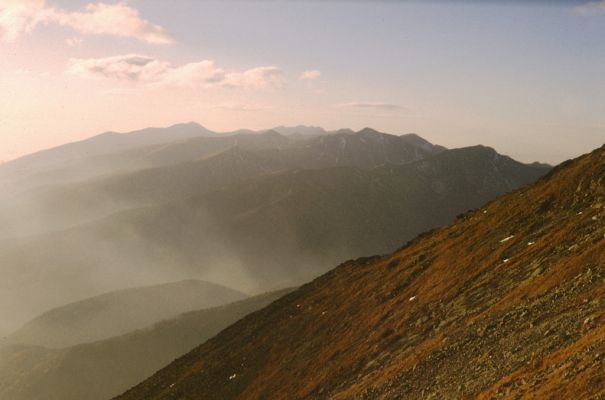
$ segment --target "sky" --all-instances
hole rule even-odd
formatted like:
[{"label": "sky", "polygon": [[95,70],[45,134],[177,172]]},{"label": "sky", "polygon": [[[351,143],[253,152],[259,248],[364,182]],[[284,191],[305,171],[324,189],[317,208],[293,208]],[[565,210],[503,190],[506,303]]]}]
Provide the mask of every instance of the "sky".
[{"label": "sky", "polygon": [[72,0],[0,0],[0,161],[108,131],[123,132],[148,127],[195,121],[216,132],[242,128],[265,129],[280,125],[316,125],[329,129],[369,127],[392,134],[416,133],[430,141],[453,148],[483,143],[524,162],[538,161],[556,163],[577,156],[605,143],[605,1],[297,1],[105,0],[101,2]]}]

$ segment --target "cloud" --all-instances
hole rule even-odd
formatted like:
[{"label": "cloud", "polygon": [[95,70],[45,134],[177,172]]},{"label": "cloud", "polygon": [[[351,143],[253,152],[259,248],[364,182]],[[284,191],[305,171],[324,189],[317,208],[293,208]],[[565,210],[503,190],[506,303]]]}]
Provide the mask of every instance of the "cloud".
[{"label": "cloud", "polygon": [[212,87],[257,88],[280,87],[285,81],[283,73],[277,66],[264,66],[242,71],[227,71],[216,66],[214,61],[206,60],[184,64],[180,66],[174,66],[167,62],[143,55],[129,54],[102,58],[80,59],[71,59],[68,65],[67,72],[74,75],[89,78],[93,77],[110,79],[120,81],[161,86],[188,87]]},{"label": "cloud", "polygon": [[204,60],[202,61],[185,64],[179,67],[172,67],[167,64],[164,76],[160,76],[158,80],[166,84],[177,86],[188,86],[211,85],[218,84],[225,81],[226,77],[226,74],[224,70],[216,67],[214,62],[209,60]]},{"label": "cloud", "polygon": [[305,70],[301,75],[299,79],[302,80],[313,80],[318,78],[321,76],[321,72],[318,70]]},{"label": "cloud", "polygon": [[228,103],[224,103],[216,105],[212,108],[219,109],[225,111],[263,111],[272,109],[272,107],[267,105],[261,104],[252,104],[234,103],[230,102]]},{"label": "cloud", "polygon": [[71,37],[66,39],[66,44],[71,47],[75,47],[81,45],[83,41],[83,39],[78,37]]},{"label": "cloud", "polygon": [[141,18],[137,10],[121,3],[115,4],[110,4],[98,3],[86,5],[86,12],[81,12],[65,13],[59,12],[56,19],[59,24],[70,27],[84,34],[91,34],[110,35],[135,38],[153,44],[166,44],[174,42],[174,39],[161,27]]},{"label": "cloud", "polygon": [[137,10],[122,3],[113,4],[97,3],[87,4],[83,12],[70,12],[58,9],[47,5],[45,0],[2,0],[0,7],[0,40],[7,42],[13,42],[21,35],[31,32],[40,24],[54,24],[71,28],[83,34],[108,35],[135,38],[142,41],[154,44],[166,44],[174,42],[173,38],[167,33],[165,29],[142,18]]},{"label": "cloud", "polygon": [[227,74],[224,81],[220,83],[225,86],[236,87],[265,88],[266,87],[281,87],[285,82],[283,71],[279,68],[275,66],[262,66],[239,72],[232,72]]},{"label": "cloud", "polygon": [[100,77],[123,81],[132,81],[155,82],[166,75],[170,67],[168,64],[146,56],[132,54],[130,55],[116,56],[103,58],[79,59],[71,59],[68,68],[68,73],[88,78],[93,77]]},{"label": "cloud", "polygon": [[44,22],[50,17],[50,11],[46,9],[44,0],[4,0],[0,5],[0,40],[11,42],[15,40],[22,34],[31,32],[39,23]]},{"label": "cloud", "polygon": [[406,108],[402,106],[396,104],[379,102],[351,102],[347,103],[343,103],[335,105],[339,108],[349,108],[370,109],[374,109],[391,111],[400,110],[406,110]]},{"label": "cloud", "polygon": [[578,6],[574,8],[574,13],[582,15],[588,15],[605,14],[605,0],[599,1],[594,1],[583,4]]}]

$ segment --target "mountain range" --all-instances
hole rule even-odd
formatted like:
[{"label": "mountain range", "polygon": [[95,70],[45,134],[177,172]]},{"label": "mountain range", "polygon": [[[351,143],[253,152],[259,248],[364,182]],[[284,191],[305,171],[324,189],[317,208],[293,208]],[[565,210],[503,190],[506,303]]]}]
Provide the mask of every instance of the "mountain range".
[{"label": "mountain range", "polygon": [[423,233],[391,254],[350,260],[259,311],[249,315],[181,358],[116,399],[122,400],[189,399],[305,399],[548,398],[602,398],[605,394],[604,365],[605,339],[605,146],[591,153],[560,165],[532,185],[524,186],[458,216],[452,224]]},{"label": "mountain range", "polygon": [[448,222],[458,215],[512,189],[535,181],[551,168],[545,164],[522,164],[483,146],[449,150],[411,134],[396,136],[366,128],[357,132],[347,130],[283,135],[275,130],[252,133],[217,134],[192,123],[167,128],[146,130],[125,134],[106,134],[20,159],[0,167],[1,180],[7,189],[0,204],[0,264],[5,278],[0,285],[0,314],[3,318],[1,330],[11,330],[46,310],[90,296],[130,286],[150,285],[177,279],[203,279],[249,293],[259,293],[281,287],[296,286],[324,272],[340,261],[367,254],[388,252],[422,232]]}]

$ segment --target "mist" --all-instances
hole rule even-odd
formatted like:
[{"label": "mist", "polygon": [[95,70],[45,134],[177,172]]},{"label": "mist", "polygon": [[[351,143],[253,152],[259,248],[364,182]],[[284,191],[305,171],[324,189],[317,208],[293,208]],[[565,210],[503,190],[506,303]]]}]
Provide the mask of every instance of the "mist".
[{"label": "mist", "polygon": [[[7,334],[49,309],[116,290],[197,278],[251,295],[301,284],[351,258],[391,251],[422,232],[450,221],[454,216],[519,185],[534,180],[548,170],[548,166],[520,164],[485,147],[452,152],[414,135],[396,136],[365,129],[356,133],[348,130],[289,136],[274,131],[216,135],[198,125],[186,124],[153,131],[153,141],[147,139],[148,130],[91,139],[50,150],[1,166],[0,239],[0,332]],[[94,143],[101,143],[104,151],[94,151]],[[300,128],[282,128],[291,133]],[[468,194],[454,183],[467,187]],[[501,164],[494,171],[494,160]]]}]

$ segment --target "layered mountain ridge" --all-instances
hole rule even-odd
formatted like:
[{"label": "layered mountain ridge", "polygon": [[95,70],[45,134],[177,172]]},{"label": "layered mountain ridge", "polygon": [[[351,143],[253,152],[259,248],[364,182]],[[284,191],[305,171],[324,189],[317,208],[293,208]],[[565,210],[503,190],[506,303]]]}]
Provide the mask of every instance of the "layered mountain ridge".
[{"label": "layered mountain ridge", "polygon": [[57,348],[92,342],[127,333],[147,326],[159,321],[173,317],[184,312],[213,307],[244,299],[247,295],[223,286],[197,280],[186,280],[178,282],[142,287],[124,289],[89,298],[50,310],[38,316],[2,340],[0,344],[11,343]]},{"label": "layered mountain ridge", "polygon": [[421,235],[390,255],[350,260],[260,311],[245,318],[119,397],[123,400],[186,399],[319,399],[532,398],[599,398],[605,395],[605,382],[602,378],[605,346],[605,147],[559,166],[532,186],[525,186],[458,217],[454,223]]},{"label": "layered mountain ridge", "polygon": [[[131,181],[118,191],[125,196],[136,188],[145,202],[159,194],[158,203],[125,210],[87,223],[41,235],[10,241],[0,248],[0,264],[13,267],[4,272],[14,282],[23,282],[18,293],[10,292],[14,302],[30,290],[34,291],[29,298],[32,305],[39,299],[45,304],[59,305],[57,286],[67,287],[62,274],[82,277],[68,285],[72,296],[84,297],[90,284],[112,291],[111,278],[125,272],[130,279],[147,284],[149,279],[157,280],[175,273],[229,285],[233,281],[237,289],[251,291],[298,285],[342,260],[367,254],[392,251],[399,244],[426,230],[448,222],[456,215],[517,187],[532,182],[547,171],[546,167],[521,164],[483,147],[443,151],[416,163],[396,165],[390,164],[368,169],[347,166],[317,169],[289,169],[252,176],[240,171],[261,171],[252,167],[268,160],[260,155],[232,149],[218,157],[192,181],[204,182],[215,189],[195,195],[186,178],[187,169],[158,185],[163,179],[153,174],[141,181],[142,187]],[[43,277],[44,287],[23,272],[40,270],[36,278]],[[92,204],[89,202],[69,201],[64,196],[62,204]],[[65,209],[73,215],[80,210],[73,206]],[[74,247],[86,250],[85,255],[74,251]],[[7,300],[4,306],[14,308]]]},{"label": "layered mountain ridge", "polygon": [[456,215],[523,184],[530,183],[549,170],[548,166],[523,164],[484,148],[446,149],[412,134],[397,136],[366,128],[357,132],[343,130],[322,133],[313,128],[297,134],[295,129],[278,131],[215,133],[195,124],[182,124],[163,129],[155,128],[124,134],[107,134],[43,152],[0,166],[0,184],[6,185],[0,198],[0,264],[5,278],[0,284],[0,331],[9,332],[44,311],[83,298],[125,287],[149,285],[180,279],[203,279],[253,294],[302,284],[342,260],[366,254],[389,252],[422,231],[447,223]]},{"label": "layered mountain ridge", "polygon": [[[122,392],[131,386],[144,379],[160,368],[216,334],[224,328],[248,314],[270,303],[292,290],[288,289],[256,296],[224,305],[187,312],[128,333],[98,341],[57,349],[19,344],[0,347],[0,397],[13,400],[31,400],[35,399],[54,400],[105,400]],[[86,315],[79,314],[80,320],[86,320]]]}]

